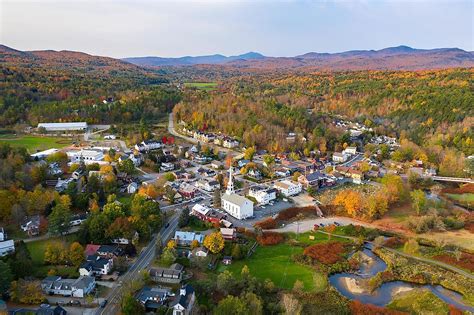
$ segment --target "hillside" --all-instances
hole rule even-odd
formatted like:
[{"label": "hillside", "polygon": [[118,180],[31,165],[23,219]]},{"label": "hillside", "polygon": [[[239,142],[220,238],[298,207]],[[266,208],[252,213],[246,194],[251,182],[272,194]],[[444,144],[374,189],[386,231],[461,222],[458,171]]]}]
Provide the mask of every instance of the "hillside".
[{"label": "hillside", "polygon": [[252,53],[236,56],[227,57],[220,55],[172,58],[150,57],[139,57],[122,59],[134,64],[151,67],[168,66],[176,66],[204,64],[215,65],[222,65],[244,69],[292,69],[297,68],[313,70],[343,71],[350,70],[412,70],[446,68],[463,67],[474,67],[474,53],[455,48],[426,49],[416,49],[405,46],[399,46],[376,50],[359,50],[336,53],[324,53],[310,52],[302,55],[291,57],[267,57],[257,53]]}]

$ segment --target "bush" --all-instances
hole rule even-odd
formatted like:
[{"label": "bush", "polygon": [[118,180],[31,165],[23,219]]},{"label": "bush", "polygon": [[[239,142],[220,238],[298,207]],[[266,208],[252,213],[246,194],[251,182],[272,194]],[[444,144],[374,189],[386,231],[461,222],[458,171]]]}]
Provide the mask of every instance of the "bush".
[{"label": "bush", "polygon": [[312,245],[308,247],[304,250],[303,254],[322,263],[327,265],[335,263],[342,260],[344,251],[344,247],[343,243],[338,242],[334,241],[335,242],[320,243]]},{"label": "bush", "polygon": [[268,218],[254,224],[255,227],[258,227],[262,229],[273,229],[277,227],[277,222],[272,218]]},{"label": "bush", "polygon": [[257,236],[257,242],[261,245],[263,246],[274,245],[278,244],[284,241],[284,238],[283,234],[274,232],[265,232],[261,235]]},{"label": "bush", "polygon": [[386,239],[383,245],[387,247],[394,248],[398,248],[402,246],[407,241],[403,239],[398,237],[391,237],[387,239]]},{"label": "bush", "polygon": [[287,221],[291,219],[296,217],[299,213],[305,216],[316,215],[317,215],[316,207],[314,206],[308,206],[306,207],[291,207],[287,209],[283,210],[277,215],[276,220],[279,221]]},{"label": "bush", "polygon": [[352,300],[349,305],[351,312],[352,315],[382,315],[380,314],[389,315],[401,315],[406,314],[406,313],[394,310],[391,310],[384,307],[381,307],[370,304],[364,304],[356,300]]}]

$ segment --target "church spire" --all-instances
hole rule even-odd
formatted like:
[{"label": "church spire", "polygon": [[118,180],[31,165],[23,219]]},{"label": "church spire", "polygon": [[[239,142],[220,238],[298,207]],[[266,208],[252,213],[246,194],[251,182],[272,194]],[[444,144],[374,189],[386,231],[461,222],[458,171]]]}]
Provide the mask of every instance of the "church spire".
[{"label": "church spire", "polygon": [[235,193],[234,189],[233,180],[233,169],[232,164],[229,169],[229,179],[227,185],[226,194],[230,195]]}]

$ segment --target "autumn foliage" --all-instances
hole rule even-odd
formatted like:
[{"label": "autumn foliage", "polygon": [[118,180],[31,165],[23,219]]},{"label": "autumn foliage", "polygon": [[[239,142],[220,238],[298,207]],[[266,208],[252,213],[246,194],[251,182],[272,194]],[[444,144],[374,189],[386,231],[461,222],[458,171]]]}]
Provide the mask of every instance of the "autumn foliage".
[{"label": "autumn foliage", "polygon": [[254,224],[256,225],[253,226],[263,229],[272,229],[276,228],[277,224],[276,220],[270,217],[270,218],[265,219]]},{"label": "autumn foliage", "polygon": [[474,254],[466,253],[467,252],[462,252],[460,256],[459,260],[458,260],[454,257],[448,254],[444,254],[433,257],[437,260],[444,262],[448,264],[457,266],[468,270],[472,272],[474,272]]},{"label": "autumn foliage", "polygon": [[344,252],[344,247],[343,243],[337,242],[333,242],[321,243],[315,244],[305,248],[303,254],[316,260],[324,264],[333,264],[343,259],[342,255]]},{"label": "autumn foliage", "polygon": [[366,304],[359,302],[361,301],[354,300],[352,301],[351,301],[349,305],[351,312],[352,315],[402,315],[407,314],[407,313],[395,310],[393,310],[383,307],[376,306],[371,304]]},{"label": "autumn foliage", "polygon": [[287,209],[283,210],[277,215],[276,220],[279,221],[287,221],[294,218],[299,214],[306,215],[304,216],[313,215],[317,215],[316,207],[312,206],[308,206],[304,207],[291,207]]},{"label": "autumn foliage", "polygon": [[273,232],[265,232],[261,235],[257,236],[257,242],[261,245],[263,246],[274,245],[278,244],[284,241],[284,237],[281,233]]}]

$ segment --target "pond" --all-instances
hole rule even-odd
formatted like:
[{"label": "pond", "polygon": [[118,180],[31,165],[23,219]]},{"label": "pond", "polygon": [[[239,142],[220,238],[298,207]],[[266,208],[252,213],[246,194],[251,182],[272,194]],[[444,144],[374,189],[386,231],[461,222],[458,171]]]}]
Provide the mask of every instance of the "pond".
[{"label": "pond", "polygon": [[369,244],[362,252],[362,256],[366,258],[362,262],[359,270],[355,273],[340,273],[334,274],[329,277],[330,284],[338,290],[341,294],[350,299],[379,306],[384,306],[390,303],[395,295],[400,292],[409,291],[415,288],[424,288],[429,290],[443,301],[456,307],[459,309],[474,312],[474,308],[467,305],[463,302],[461,294],[445,288],[439,285],[422,285],[401,281],[395,281],[383,283],[382,285],[371,293],[359,285],[360,281],[368,279],[374,276],[379,272],[384,271],[387,267],[385,262],[372,252]]}]

